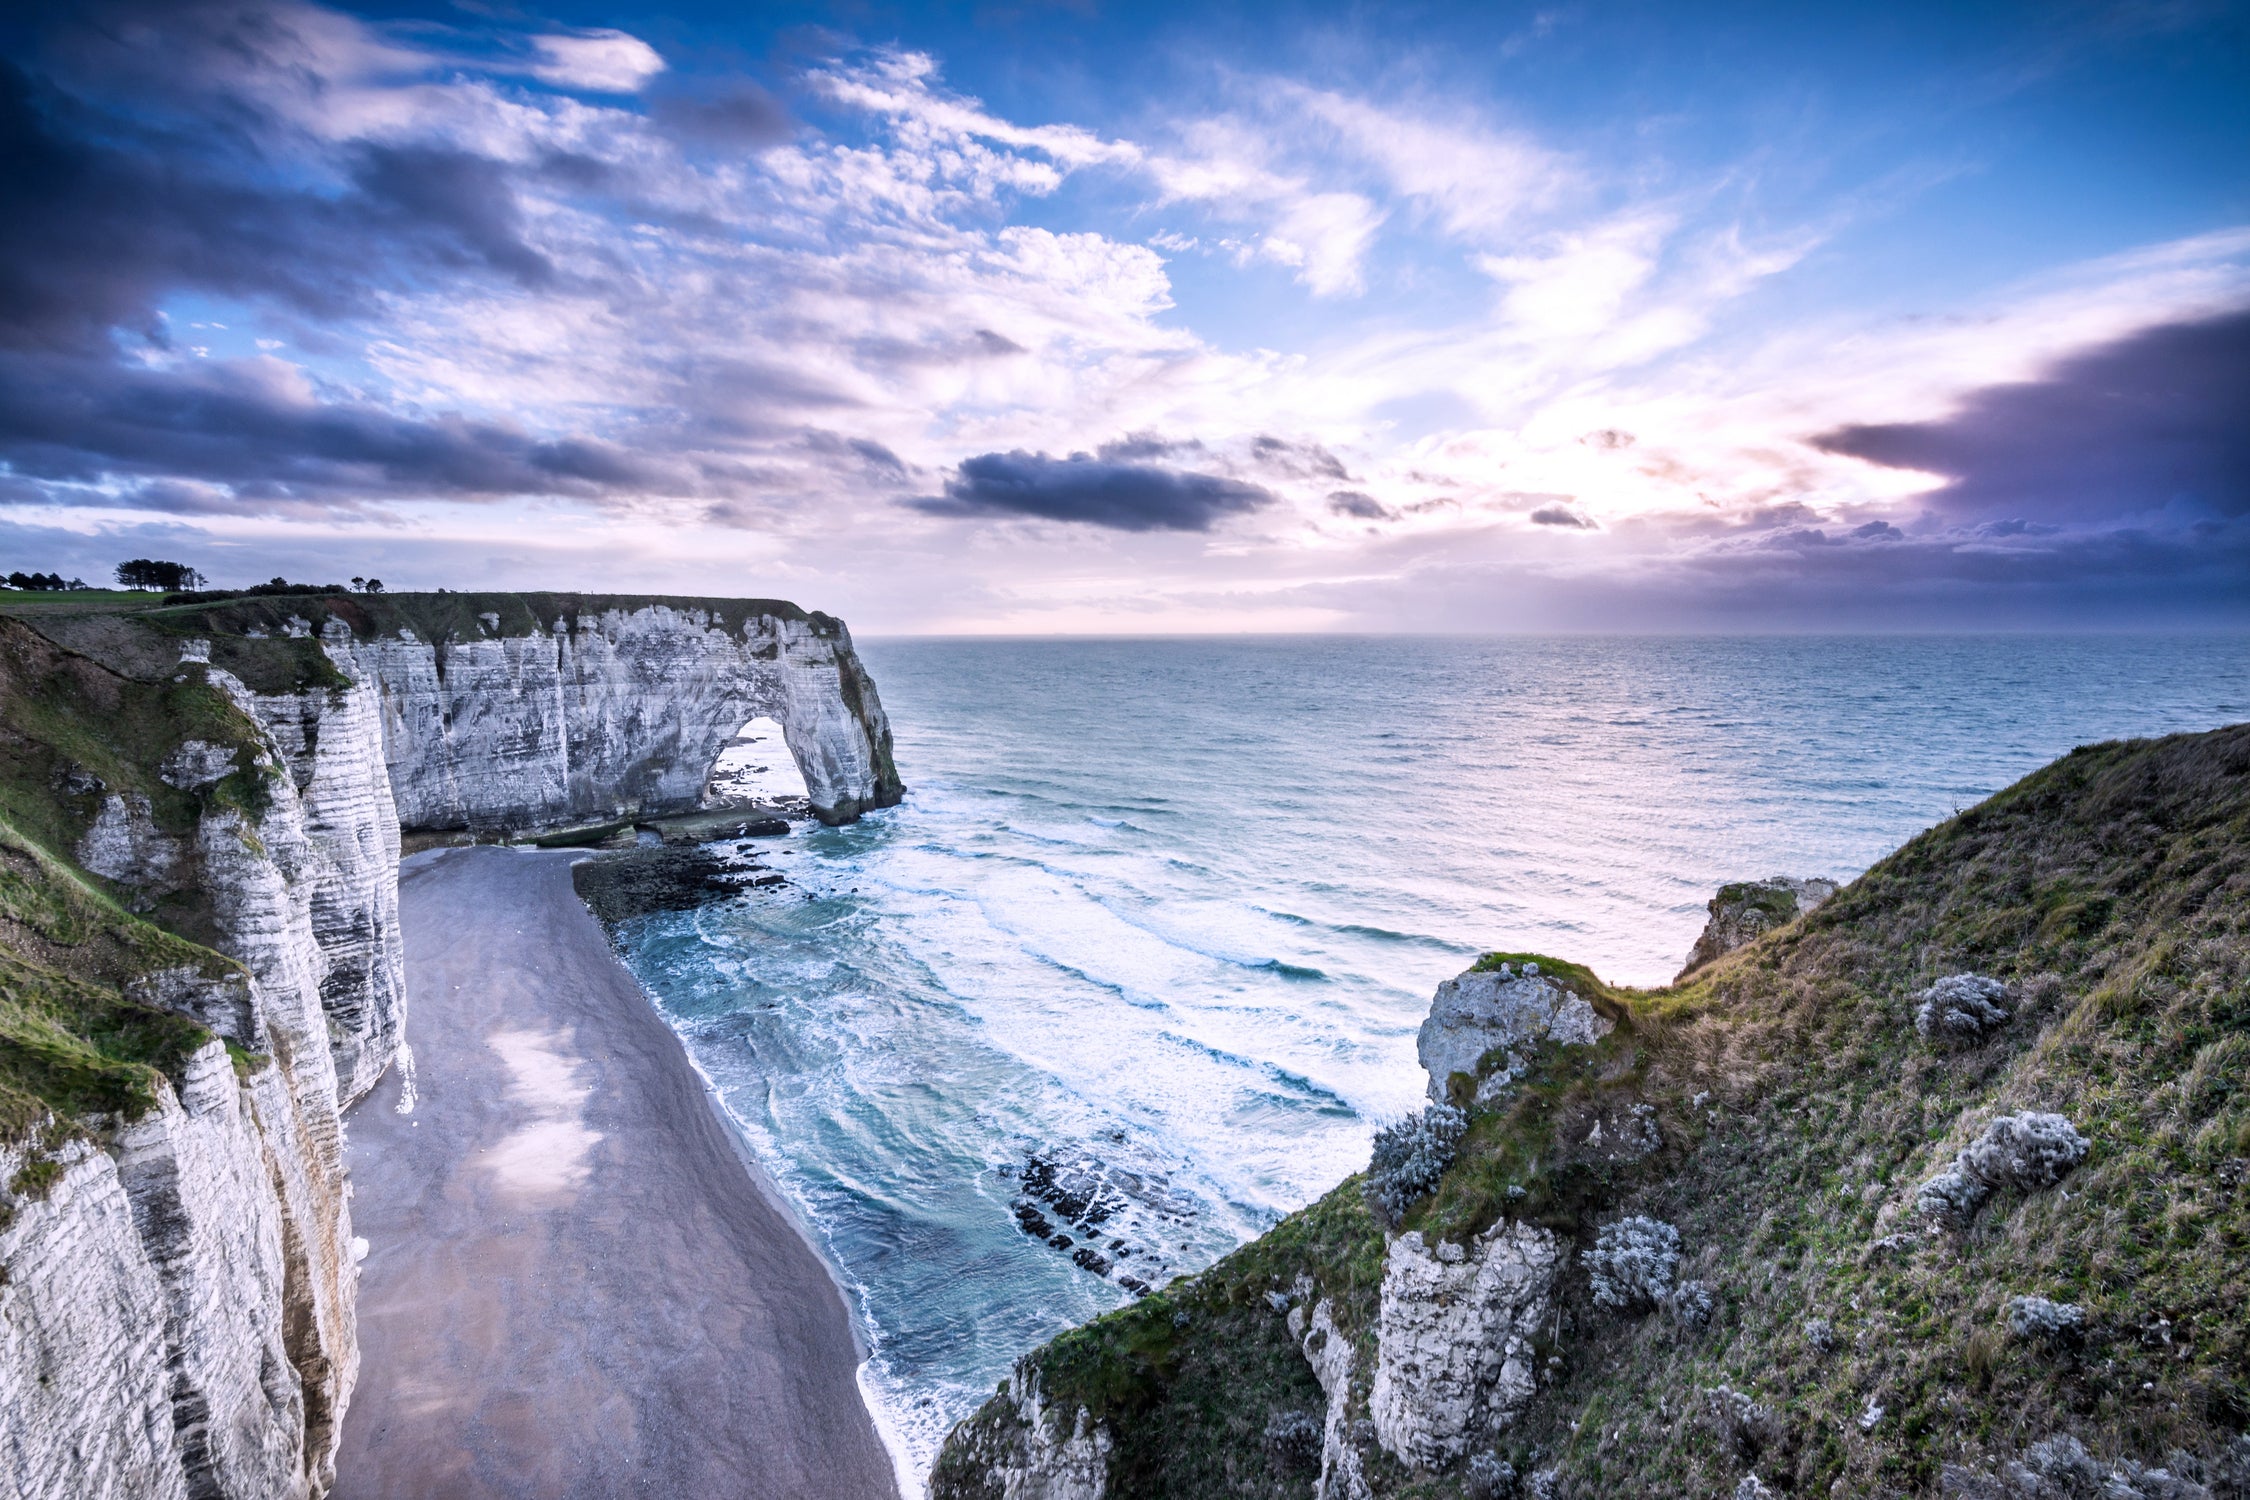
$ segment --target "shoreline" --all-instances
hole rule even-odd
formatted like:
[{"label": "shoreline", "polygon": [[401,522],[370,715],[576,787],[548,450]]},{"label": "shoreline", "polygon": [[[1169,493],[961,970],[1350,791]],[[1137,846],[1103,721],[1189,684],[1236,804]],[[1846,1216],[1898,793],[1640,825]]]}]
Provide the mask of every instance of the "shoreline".
[{"label": "shoreline", "polygon": [[361,1374],[345,1425],[334,1497],[598,1495],[645,1489],[698,1495],[898,1497],[901,1470],[862,1391],[867,1346],[850,1290],[737,1127],[685,1044],[617,955],[570,879],[584,850],[529,851],[485,846],[426,851],[401,864],[400,897],[411,989],[412,1082],[397,1068],[348,1116],[356,1233],[371,1245],[360,1271]]},{"label": "shoreline", "polygon": [[[682,1038],[679,1050],[705,1087],[707,1102],[737,1148],[737,1154],[754,1186],[791,1225],[828,1273],[846,1307],[856,1354],[855,1385],[868,1416],[892,1464],[901,1497],[919,1495],[925,1475],[869,1385],[867,1375],[873,1352],[862,1298],[831,1254],[826,1244],[808,1223],[749,1142],[745,1129]],[[645,987],[640,987],[653,1013],[671,1030],[670,1022]],[[613,961],[625,967],[613,952]]]}]

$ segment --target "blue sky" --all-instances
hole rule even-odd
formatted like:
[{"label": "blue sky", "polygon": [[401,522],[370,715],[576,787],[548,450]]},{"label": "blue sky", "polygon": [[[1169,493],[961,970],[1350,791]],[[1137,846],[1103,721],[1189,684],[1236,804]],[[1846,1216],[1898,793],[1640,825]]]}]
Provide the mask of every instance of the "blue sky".
[{"label": "blue sky", "polygon": [[11,566],[96,576],[124,555],[174,555],[225,581],[379,573],[395,586],[543,586],[791,595],[875,631],[1858,629],[2243,623],[2250,590],[2250,16],[2242,5],[1273,7],[1072,5],[364,7],[233,1],[36,8],[8,25],[0,243],[0,518]]}]

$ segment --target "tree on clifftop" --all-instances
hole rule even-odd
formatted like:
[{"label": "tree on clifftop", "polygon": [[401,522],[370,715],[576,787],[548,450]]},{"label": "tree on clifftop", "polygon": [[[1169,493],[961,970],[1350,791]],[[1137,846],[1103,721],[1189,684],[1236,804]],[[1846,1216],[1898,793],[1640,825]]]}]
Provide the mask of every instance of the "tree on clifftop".
[{"label": "tree on clifftop", "polygon": [[166,592],[183,592],[200,588],[206,580],[200,572],[184,564],[146,559],[136,559],[117,565],[116,579],[121,588],[158,590]]}]

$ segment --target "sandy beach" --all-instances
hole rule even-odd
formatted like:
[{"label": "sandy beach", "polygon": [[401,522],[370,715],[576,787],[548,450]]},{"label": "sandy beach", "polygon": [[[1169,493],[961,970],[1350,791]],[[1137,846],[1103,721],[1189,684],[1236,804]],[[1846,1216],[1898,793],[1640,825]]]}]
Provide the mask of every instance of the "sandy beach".
[{"label": "sandy beach", "polygon": [[359,1286],[362,1368],[344,1427],[337,1498],[649,1496],[895,1498],[894,1470],[857,1391],[855,1332],[838,1286],[785,1210],[764,1192],[675,1038],[616,959],[571,886],[571,855],[483,848],[432,851],[407,860],[399,883],[410,989],[412,1065],[395,1069],[349,1119],[355,1230],[371,1244]]}]

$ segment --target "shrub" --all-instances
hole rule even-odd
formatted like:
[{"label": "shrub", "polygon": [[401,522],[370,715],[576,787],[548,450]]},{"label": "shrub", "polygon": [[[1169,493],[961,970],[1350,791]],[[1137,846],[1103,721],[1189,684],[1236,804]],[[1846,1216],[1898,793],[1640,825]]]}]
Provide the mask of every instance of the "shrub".
[{"label": "shrub", "polygon": [[2006,1313],[2008,1331],[2018,1338],[2050,1343],[2067,1343],[2075,1340],[2082,1330],[2085,1320],[2084,1310],[2075,1304],[2059,1303],[2034,1294],[2010,1298]]},{"label": "shrub", "polygon": [[1285,1473],[1318,1467],[1323,1443],[1323,1431],[1320,1421],[1303,1410],[1284,1410],[1273,1413],[1264,1432],[1265,1446],[1276,1468]]},{"label": "shrub", "polygon": [[1506,1500],[1517,1493],[1517,1475],[1513,1465],[1489,1452],[1474,1454],[1468,1461],[1463,1487],[1467,1500]]},{"label": "shrub", "polygon": [[1590,1276],[1594,1300],[1602,1307],[1631,1312],[1649,1310],[1671,1293],[1682,1242],[1678,1230],[1668,1223],[1641,1216],[1629,1216],[1605,1227],[1598,1233],[1596,1245],[1582,1256]]},{"label": "shrub", "polygon": [[1723,1444],[1743,1464],[1753,1463],[1779,1436],[1779,1419],[1770,1408],[1756,1401],[1749,1395],[1722,1384],[1706,1392],[1704,1418]]},{"label": "shrub", "polygon": [[1681,1282],[1665,1301],[1665,1305],[1678,1323],[1687,1328],[1700,1329],[1708,1325],[1714,1311],[1715,1299],[1710,1287],[1699,1279]]},{"label": "shrub", "polygon": [[1997,1188],[2009,1187],[2032,1192],[2052,1185],[2087,1156],[2091,1144],[2061,1114],[2026,1112],[1994,1120],[1977,1140],[1962,1150],[1947,1169],[1923,1183],[1917,1191],[1916,1209],[1952,1226],[1965,1226]]},{"label": "shrub", "polygon": [[1388,1226],[1397,1227],[1412,1202],[1434,1190],[1454,1156],[1457,1145],[1468,1124],[1465,1112],[1447,1104],[1434,1104],[1417,1115],[1408,1116],[1380,1129],[1375,1137],[1369,1171],[1367,1192],[1371,1205]]},{"label": "shrub", "polygon": [[2010,1013],[2001,1002],[2010,997],[2006,986],[1995,979],[1965,972],[1940,979],[1923,992],[1915,1018],[1916,1031],[1926,1040],[1980,1041],[2010,1020]]}]

